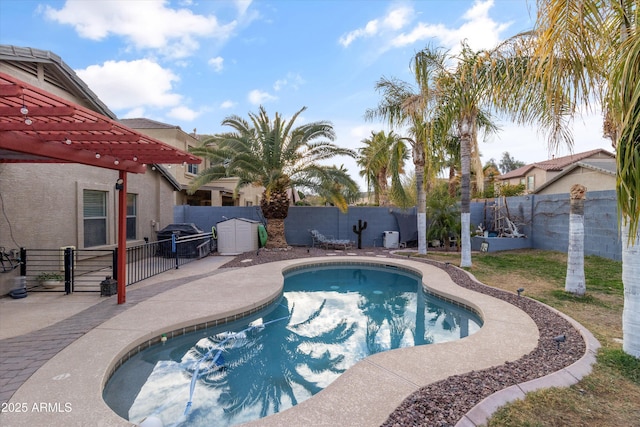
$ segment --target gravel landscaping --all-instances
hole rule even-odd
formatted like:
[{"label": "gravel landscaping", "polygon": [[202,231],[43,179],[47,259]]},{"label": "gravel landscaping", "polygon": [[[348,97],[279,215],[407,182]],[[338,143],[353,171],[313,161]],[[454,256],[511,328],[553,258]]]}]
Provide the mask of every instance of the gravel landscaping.
[{"label": "gravel landscaping", "polygon": [[[400,406],[390,415],[382,426],[387,427],[414,426],[453,426],[472,408],[486,397],[504,388],[550,374],[570,365],[582,357],[586,350],[585,342],[580,334],[568,321],[543,305],[529,298],[487,286],[475,281],[461,269],[448,265],[418,258],[412,256],[411,261],[427,263],[446,270],[454,282],[463,287],[504,300],[520,308],[532,318],[538,327],[540,334],[538,345],[533,351],[518,360],[480,371],[473,371],[466,374],[453,376],[425,387],[408,396]],[[332,253],[339,255],[401,257],[384,248],[371,248],[342,251],[328,251],[317,248],[306,248],[294,247],[286,250],[266,249],[240,255],[224,265],[224,268],[242,267],[280,260],[322,256]],[[559,345],[554,338],[562,334],[566,335],[566,341]]]}]

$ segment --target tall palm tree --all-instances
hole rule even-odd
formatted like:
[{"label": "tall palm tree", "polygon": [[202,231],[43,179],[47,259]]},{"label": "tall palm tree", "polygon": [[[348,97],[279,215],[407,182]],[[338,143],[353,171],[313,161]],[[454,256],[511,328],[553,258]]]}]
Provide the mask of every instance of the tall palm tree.
[{"label": "tall palm tree", "polygon": [[295,113],[289,121],[285,120],[277,112],[274,119],[270,119],[265,109],[261,106],[258,113],[249,113],[249,121],[233,114],[222,121],[222,125],[231,127],[233,132],[217,134],[190,151],[195,154],[209,159],[211,166],[201,171],[190,184],[189,191],[193,192],[206,183],[225,177],[239,177],[235,193],[244,185],[254,185],[264,187],[261,203],[262,212],[267,221],[268,247],[287,247],[284,229],[284,220],[287,216],[290,202],[287,191],[297,188],[306,188],[316,192],[342,210],[346,212],[345,188],[352,192],[357,192],[357,186],[344,169],[322,165],[318,163],[340,155],[355,157],[355,152],[349,149],[341,148],[332,143],[336,137],[331,123],[324,121],[311,122],[294,128],[295,121],[306,107]]},{"label": "tall palm tree", "polygon": [[[640,359],[640,199],[640,73],[640,11],[637,0],[578,0],[569,2],[565,0],[537,0],[538,14],[533,34],[535,43],[533,53],[537,66],[530,75],[531,80],[541,79],[550,100],[557,100],[558,93],[569,93],[574,101],[589,106],[599,103],[605,114],[604,130],[616,149],[617,171],[617,198],[619,210],[621,214],[624,299],[623,322],[623,350]],[[549,64],[561,64],[554,67]]]},{"label": "tall palm tree", "polygon": [[409,83],[393,78],[381,78],[376,84],[376,90],[382,93],[382,98],[376,108],[366,110],[365,119],[371,120],[380,118],[386,120],[391,127],[401,127],[408,126],[413,138],[407,138],[407,142],[411,145],[416,178],[417,194],[417,209],[418,253],[427,254],[426,225],[426,199],[425,186],[431,177],[435,177],[437,171],[432,166],[433,155],[432,130],[433,126],[430,105],[435,98],[433,92],[433,69],[423,67],[431,64],[427,62],[414,60],[412,65],[418,91]]},{"label": "tall palm tree", "polygon": [[[477,144],[478,118],[481,114],[481,108],[487,87],[480,82],[475,69],[477,53],[473,53],[464,43],[460,58],[453,58],[445,51],[428,47],[417,53],[414,60],[422,65],[418,68],[432,70],[435,75],[436,89],[438,99],[437,108],[437,117],[445,124],[437,127],[448,135],[453,127],[459,139],[461,171],[461,267],[471,267],[470,220],[470,176],[472,152],[472,146],[478,154]],[[458,59],[458,65],[452,70],[448,65],[451,61]]]},{"label": "tall palm tree", "polygon": [[[404,163],[408,156],[405,141],[392,131],[387,134],[383,131],[376,132],[372,131],[371,136],[363,140],[364,147],[359,149],[359,157],[357,162],[362,168],[360,175],[366,177],[369,185],[374,191],[375,203],[380,206],[385,206],[389,205],[391,194],[396,201],[407,200],[402,184],[401,175],[404,171]],[[389,176],[391,180],[391,189],[387,188]]]},{"label": "tall palm tree", "polygon": [[[452,128],[459,139],[461,172],[461,267],[471,267],[470,228],[470,176],[472,160],[478,181],[483,181],[482,164],[476,160],[479,156],[477,138],[480,128],[486,133],[497,131],[497,127],[492,123],[490,111],[505,115],[518,123],[536,123],[547,132],[550,146],[556,146],[562,141],[571,143],[567,114],[571,104],[564,98],[550,100],[545,96],[543,83],[539,79],[532,79],[525,85],[526,70],[530,68],[530,59],[517,55],[522,49],[519,40],[503,44],[491,50],[474,52],[464,42],[459,55],[453,56],[440,49],[426,48],[416,54],[415,61],[428,63],[418,68],[433,70],[437,100],[434,114],[442,124],[436,127],[442,132],[450,133]],[[564,95],[561,91],[553,95]]]}]

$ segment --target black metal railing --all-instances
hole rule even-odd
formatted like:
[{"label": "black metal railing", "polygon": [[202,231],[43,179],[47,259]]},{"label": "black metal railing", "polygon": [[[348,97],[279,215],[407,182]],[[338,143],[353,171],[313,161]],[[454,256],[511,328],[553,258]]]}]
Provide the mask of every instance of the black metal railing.
[{"label": "black metal railing", "polygon": [[[117,280],[117,249],[78,249],[70,246],[57,249],[20,249],[20,275],[26,278],[26,287],[31,291],[64,292],[101,292],[100,283],[110,277]],[[127,286],[172,269],[176,269],[185,264],[208,255],[214,250],[212,233],[201,234],[179,237],[175,235],[170,239],[147,243],[127,248],[126,253],[126,282]],[[45,276],[52,278],[57,275],[59,279],[58,284],[48,285],[42,280]]]},{"label": "black metal railing", "polygon": [[[34,291],[81,292],[94,292],[100,290],[100,283],[107,276],[114,276],[114,251],[106,249],[83,249],[79,250],[72,247],[65,247],[58,249],[21,249],[21,275],[26,277],[26,284],[27,288]],[[57,286],[55,276],[59,278]],[[44,282],[48,278],[49,286]]]},{"label": "black metal railing", "polygon": [[154,242],[149,242],[138,246],[127,248],[127,286],[153,276],[172,269],[176,269],[185,264],[208,255],[213,251],[212,233],[203,233],[201,234],[178,237],[174,234],[171,239],[166,239]]}]

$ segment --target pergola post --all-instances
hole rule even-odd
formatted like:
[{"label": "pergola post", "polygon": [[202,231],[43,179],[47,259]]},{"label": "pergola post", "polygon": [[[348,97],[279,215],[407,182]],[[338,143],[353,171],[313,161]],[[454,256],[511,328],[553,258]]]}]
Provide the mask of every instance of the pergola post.
[{"label": "pergola post", "polygon": [[117,264],[117,304],[123,304],[126,300],[126,229],[127,207],[127,171],[119,170],[119,179],[117,184],[118,196],[117,245],[118,249]]}]

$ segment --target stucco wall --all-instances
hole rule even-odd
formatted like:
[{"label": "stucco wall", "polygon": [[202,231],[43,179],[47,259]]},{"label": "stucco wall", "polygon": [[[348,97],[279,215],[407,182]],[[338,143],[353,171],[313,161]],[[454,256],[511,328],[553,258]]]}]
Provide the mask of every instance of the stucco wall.
[{"label": "stucco wall", "polygon": [[616,176],[607,174],[583,167],[578,167],[557,181],[550,184],[546,187],[540,190],[537,194],[539,195],[569,193],[572,185],[579,183],[587,188],[587,191],[593,192],[596,191],[606,191],[616,187]]},{"label": "stucco wall", "polygon": [[[82,249],[84,245],[83,206],[83,190],[97,190],[107,192],[107,244],[113,246],[116,242],[117,194],[114,186],[119,172],[98,168],[73,164],[0,164],[0,189],[5,215],[0,216],[0,245],[9,248],[23,247],[28,248],[54,249],[63,246],[75,246]],[[173,189],[168,182],[156,172],[148,170],[146,174],[129,174],[127,192],[137,194],[137,233],[139,242],[146,236],[155,241],[152,220],[165,225],[173,221]]]}]

